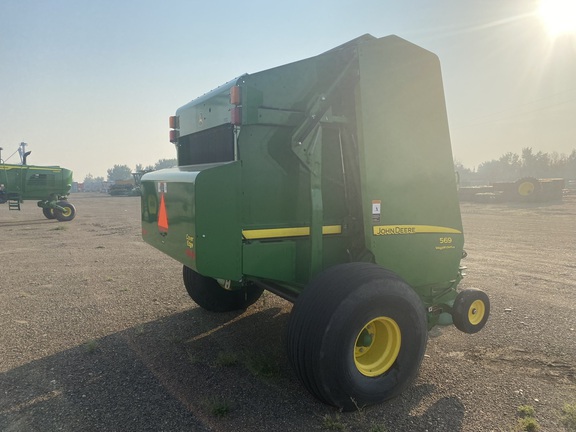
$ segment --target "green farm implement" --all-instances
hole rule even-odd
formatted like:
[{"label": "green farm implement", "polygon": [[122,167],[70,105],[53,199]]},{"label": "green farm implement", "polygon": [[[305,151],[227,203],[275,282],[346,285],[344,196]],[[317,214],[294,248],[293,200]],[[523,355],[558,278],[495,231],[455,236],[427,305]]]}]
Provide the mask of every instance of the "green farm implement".
[{"label": "green farm implement", "polygon": [[435,326],[452,324],[468,334],[481,330],[489,316],[489,299],[482,291],[457,288],[463,276],[464,241],[439,61],[435,55],[394,35],[382,38],[366,35],[317,56],[253,74],[245,74],[179,108],[170,120],[170,141],[176,145],[178,166],[145,174],[142,178],[142,234],[145,241],[183,264],[183,283],[192,299],[203,308],[214,312],[246,309],[266,290],[294,303],[287,329],[287,352],[296,376],[317,399],[348,411],[391,398],[403,390],[416,376],[426,349],[428,330]]},{"label": "green farm implement", "polygon": [[38,200],[37,205],[42,208],[42,212],[46,218],[61,221],[70,221],[75,217],[76,211],[73,205],[68,202],[67,197],[71,189],[73,174],[70,170],[56,166],[39,166],[26,164],[26,159],[30,152],[24,152],[26,143],[20,145],[21,164],[6,164],[0,157],[0,204],[7,203],[9,210],[20,210],[21,203],[25,200]]}]

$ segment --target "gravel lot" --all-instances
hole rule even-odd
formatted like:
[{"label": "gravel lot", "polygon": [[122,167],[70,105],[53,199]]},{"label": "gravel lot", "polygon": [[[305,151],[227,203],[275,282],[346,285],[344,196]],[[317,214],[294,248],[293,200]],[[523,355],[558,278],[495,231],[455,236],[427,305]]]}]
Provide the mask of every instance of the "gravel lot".
[{"label": "gravel lot", "polygon": [[576,196],[567,197],[562,204],[462,204],[469,272],[461,286],[481,288],[490,295],[493,311],[485,330],[469,336],[452,327],[433,329],[418,380],[402,396],[381,405],[345,414],[317,402],[298,383],[287,362],[283,340],[290,304],[268,293],[244,313],[210,314],[196,307],[188,297],[181,281],[181,265],[141,241],[139,198],[74,193],[70,200],[77,208],[76,220],[64,224],[45,219],[34,202],[25,202],[20,213],[0,205],[0,431],[316,431],[331,430],[362,431],[514,431],[518,405],[532,405],[543,431],[562,431],[561,408],[566,403],[576,403]]}]

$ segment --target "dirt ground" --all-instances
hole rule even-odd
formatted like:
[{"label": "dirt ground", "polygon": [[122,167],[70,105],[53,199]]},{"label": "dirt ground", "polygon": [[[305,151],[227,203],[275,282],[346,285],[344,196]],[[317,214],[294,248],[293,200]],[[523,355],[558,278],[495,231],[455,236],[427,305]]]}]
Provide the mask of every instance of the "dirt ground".
[{"label": "dirt ground", "polygon": [[287,362],[283,337],[291,304],[268,293],[244,313],[212,314],[195,307],[182,286],[181,265],[141,241],[139,197],[110,197],[102,194],[73,194],[69,200],[77,207],[77,218],[67,224],[45,219],[34,202],[25,202],[20,213],[0,205],[0,431],[286,431],[514,431],[519,405],[532,405],[543,431],[562,431],[561,410],[565,403],[576,403],[576,196],[568,197],[559,204],[463,204],[468,273],[461,286],[485,289],[491,298],[492,314],[484,331],[468,336],[451,327],[432,330],[426,356],[416,382],[402,395],[386,403],[354,413],[341,413],[314,400],[297,381]]}]

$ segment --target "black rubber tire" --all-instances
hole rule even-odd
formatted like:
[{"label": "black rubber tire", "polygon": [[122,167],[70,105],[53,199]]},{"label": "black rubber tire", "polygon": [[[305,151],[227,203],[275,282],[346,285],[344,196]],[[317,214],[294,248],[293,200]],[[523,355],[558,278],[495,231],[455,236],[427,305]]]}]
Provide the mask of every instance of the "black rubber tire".
[{"label": "black rubber tire", "polygon": [[215,279],[203,276],[186,266],[183,266],[183,279],[186,290],[194,302],[204,309],[213,312],[226,312],[245,309],[257,301],[263,293],[263,289],[250,282],[243,284],[243,286],[233,291],[224,289]]},{"label": "black rubber tire", "polygon": [[[488,319],[490,312],[490,300],[486,293],[480,290],[474,289],[465,289],[458,294],[454,302],[452,313],[453,322],[457,329],[468,334],[472,334],[481,330],[485,325]],[[472,313],[472,320],[469,318]]]},{"label": "black rubber tire", "polygon": [[43,215],[48,219],[55,219],[56,217],[54,214],[53,209],[51,208],[42,208]]},{"label": "black rubber tire", "polygon": [[76,209],[73,205],[66,201],[57,201],[57,205],[65,209],[63,211],[57,208],[53,208],[53,213],[56,219],[61,222],[70,221],[74,219],[76,213]]},{"label": "black rubber tire", "polygon": [[[329,268],[314,278],[297,299],[289,318],[287,333],[287,349],[290,362],[296,374],[305,387],[318,399],[346,411],[356,410],[394,397],[413,381],[417,374],[425,352],[428,337],[426,310],[419,297],[409,285],[393,273],[371,263],[348,263]],[[393,318],[400,330],[401,340],[398,355],[389,369],[376,376],[365,376],[355,364],[356,340],[363,328],[372,320],[379,317]]]}]

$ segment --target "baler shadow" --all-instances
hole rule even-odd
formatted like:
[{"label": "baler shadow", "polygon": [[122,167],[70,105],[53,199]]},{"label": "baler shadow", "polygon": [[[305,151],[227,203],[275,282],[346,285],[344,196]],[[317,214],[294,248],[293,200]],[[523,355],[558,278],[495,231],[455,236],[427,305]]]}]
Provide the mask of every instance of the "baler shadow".
[{"label": "baler shadow", "polygon": [[[0,374],[0,384],[3,394],[0,404],[0,430],[54,431],[58,430],[109,431],[147,431],[176,430],[213,431],[243,430],[291,431],[321,429],[327,416],[337,416],[349,430],[368,430],[375,424],[382,425],[388,430],[460,430],[464,411],[461,403],[455,398],[440,399],[420,416],[411,414],[425,396],[428,400],[434,391],[433,386],[417,385],[406,390],[400,397],[378,406],[364,409],[359,413],[342,414],[312,398],[296,379],[287,362],[283,338],[288,314],[284,308],[275,307],[244,314],[211,314],[197,308],[101,338]],[[226,415],[216,416],[215,404],[224,409]]]}]

